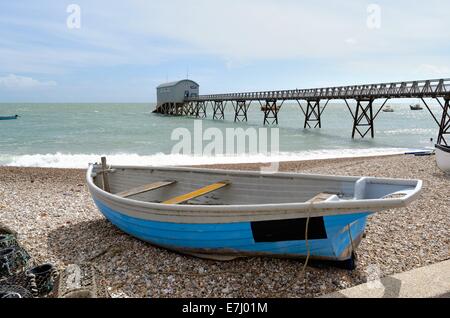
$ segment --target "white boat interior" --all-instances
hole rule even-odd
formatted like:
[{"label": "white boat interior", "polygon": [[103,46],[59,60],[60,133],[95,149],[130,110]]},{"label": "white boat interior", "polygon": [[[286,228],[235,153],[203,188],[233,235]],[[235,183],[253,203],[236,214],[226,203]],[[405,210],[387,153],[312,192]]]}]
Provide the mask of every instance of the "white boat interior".
[{"label": "white boat interior", "polygon": [[[203,195],[193,196],[188,200],[180,200],[181,205],[208,205],[213,206],[224,205],[243,206],[247,205],[284,204],[309,202],[320,194],[329,194],[325,201],[378,200],[382,201],[399,199],[408,200],[417,194],[421,187],[421,181],[359,177],[343,177],[287,173],[265,174],[254,172],[185,168],[127,167],[112,167],[107,170],[108,193],[130,200],[152,203],[169,203],[171,199],[175,198],[207,188]],[[105,188],[101,165],[94,165],[92,173],[93,181],[100,190]]]}]

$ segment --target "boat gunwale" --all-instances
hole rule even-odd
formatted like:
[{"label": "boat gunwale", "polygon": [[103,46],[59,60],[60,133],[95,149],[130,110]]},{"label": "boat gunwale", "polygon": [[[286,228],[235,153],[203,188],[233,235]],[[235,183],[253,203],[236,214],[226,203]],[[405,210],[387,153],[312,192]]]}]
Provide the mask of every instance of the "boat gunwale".
[{"label": "boat gunwale", "polygon": [[436,144],[435,147],[441,151],[442,151],[446,153],[450,153],[450,146]]},{"label": "boat gunwale", "polygon": [[256,212],[295,212],[302,213],[309,212],[317,215],[317,211],[322,211],[321,215],[337,215],[368,211],[374,212],[385,209],[404,207],[414,200],[420,193],[423,183],[421,180],[405,179],[381,178],[337,176],[291,173],[282,172],[271,174],[254,171],[244,171],[213,169],[177,167],[110,166],[111,169],[126,169],[148,170],[192,172],[214,174],[224,174],[238,176],[264,176],[300,179],[305,178],[321,180],[347,181],[356,182],[364,178],[373,183],[398,184],[415,187],[410,193],[400,198],[351,200],[345,201],[319,202],[300,202],[273,204],[229,205],[169,205],[161,203],[147,202],[125,198],[109,193],[98,187],[93,181],[94,177],[93,175],[94,164],[90,164],[87,170],[86,179],[89,187],[94,197],[98,196],[107,198],[110,201],[120,204],[153,210],[152,213],[159,211],[163,213],[172,212],[223,212],[225,210],[228,212],[238,212],[243,213],[248,212],[252,214]]}]

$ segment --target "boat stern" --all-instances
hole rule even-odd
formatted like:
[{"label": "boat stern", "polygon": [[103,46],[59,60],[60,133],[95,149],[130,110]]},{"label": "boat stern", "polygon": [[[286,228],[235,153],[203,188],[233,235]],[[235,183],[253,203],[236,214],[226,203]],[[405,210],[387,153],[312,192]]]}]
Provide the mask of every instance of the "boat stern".
[{"label": "boat stern", "polygon": [[332,247],[336,261],[345,261],[351,259],[353,254],[355,253],[361,242],[365,231],[368,216],[372,213],[369,212],[365,213],[360,213],[352,215],[327,217],[325,221],[327,226],[327,231],[330,243]]},{"label": "boat stern", "polygon": [[446,173],[450,173],[450,146],[436,145],[436,163],[439,168]]}]

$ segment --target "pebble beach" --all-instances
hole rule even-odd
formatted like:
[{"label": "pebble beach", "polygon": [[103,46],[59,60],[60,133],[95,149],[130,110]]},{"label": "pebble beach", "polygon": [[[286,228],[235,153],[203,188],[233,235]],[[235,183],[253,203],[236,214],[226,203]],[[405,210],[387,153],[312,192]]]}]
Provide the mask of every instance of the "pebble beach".
[{"label": "pebble beach", "polygon": [[[19,241],[37,263],[51,262],[61,269],[70,264],[88,262],[94,264],[103,277],[103,282],[112,297],[154,297],[158,298],[187,297],[225,297],[248,298],[271,297],[309,298],[323,295],[358,285],[367,281],[368,272],[375,270],[382,277],[403,272],[450,259],[450,176],[446,176],[436,166],[434,156],[418,157],[402,155],[379,157],[306,161],[280,163],[280,170],[304,173],[420,179],[424,181],[423,190],[419,199],[406,208],[384,211],[370,217],[365,236],[358,250],[358,267],[354,272],[325,266],[308,266],[303,273],[303,261],[266,258],[252,258],[223,262],[204,260],[182,255],[161,249],[133,238],[117,229],[102,216],[95,206],[85,184],[85,170],[0,167],[0,225],[8,227],[18,233]],[[236,165],[216,165],[212,168],[247,170],[258,170],[261,164],[240,164]]]}]

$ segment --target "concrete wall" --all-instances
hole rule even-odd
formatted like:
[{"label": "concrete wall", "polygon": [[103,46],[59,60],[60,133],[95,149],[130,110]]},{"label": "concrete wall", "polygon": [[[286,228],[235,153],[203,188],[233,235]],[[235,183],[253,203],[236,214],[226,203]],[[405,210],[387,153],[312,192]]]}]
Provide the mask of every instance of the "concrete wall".
[{"label": "concrete wall", "polygon": [[411,271],[382,278],[378,281],[364,284],[345,290],[321,297],[322,298],[450,298],[450,260],[416,269]]}]

